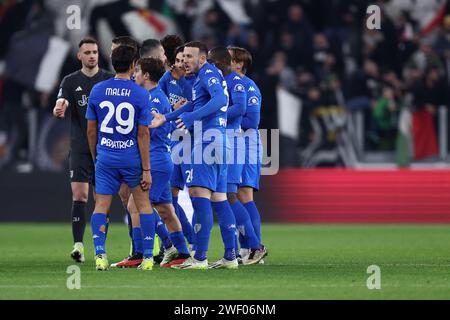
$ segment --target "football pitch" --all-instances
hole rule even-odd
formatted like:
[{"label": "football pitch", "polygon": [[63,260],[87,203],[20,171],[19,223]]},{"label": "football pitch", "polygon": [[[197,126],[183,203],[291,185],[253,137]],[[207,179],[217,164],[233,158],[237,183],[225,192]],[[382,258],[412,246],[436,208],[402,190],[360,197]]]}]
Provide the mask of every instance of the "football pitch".
[{"label": "football pitch", "polygon": [[[134,269],[111,269],[106,272],[94,271],[93,250],[88,225],[86,229],[86,262],[81,265],[81,289],[67,289],[67,267],[74,264],[68,255],[71,250],[71,228],[69,224],[0,224],[0,299],[199,299],[203,300],[276,299],[450,299],[450,225],[289,225],[263,224],[263,241],[270,252],[263,265],[245,266],[235,270],[174,270],[155,267],[153,271],[145,272]],[[110,226],[106,247],[110,263],[119,261],[127,255],[129,243],[126,225],[115,223]],[[221,257],[222,247],[218,225],[214,226],[208,261],[213,261]],[[371,275],[366,271],[370,265],[377,265],[380,269],[381,289],[368,290],[367,281]]]}]

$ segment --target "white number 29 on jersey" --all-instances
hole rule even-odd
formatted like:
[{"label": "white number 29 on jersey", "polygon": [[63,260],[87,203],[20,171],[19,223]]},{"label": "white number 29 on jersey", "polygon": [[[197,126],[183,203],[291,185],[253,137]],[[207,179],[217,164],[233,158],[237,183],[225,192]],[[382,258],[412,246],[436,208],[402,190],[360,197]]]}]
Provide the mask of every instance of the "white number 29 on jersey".
[{"label": "white number 29 on jersey", "polygon": [[[122,134],[126,134],[130,133],[133,129],[134,125],[134,119],[135,111],[134,106],[127,102],[120,103],[116,109],[112,102],[108,101],[104,101],[99,104],[101,109],[108,108],[108,112],[103,120],[101,124],[100,130],[101,132],[113,134],[115,129],[108,127],[108,125],[112,117],[115,115],[115,118],[118,124],[115,128],[116,131]],[[125,119],[122,118],[122,112],[125,108],[128,112],[128,117]]]}]

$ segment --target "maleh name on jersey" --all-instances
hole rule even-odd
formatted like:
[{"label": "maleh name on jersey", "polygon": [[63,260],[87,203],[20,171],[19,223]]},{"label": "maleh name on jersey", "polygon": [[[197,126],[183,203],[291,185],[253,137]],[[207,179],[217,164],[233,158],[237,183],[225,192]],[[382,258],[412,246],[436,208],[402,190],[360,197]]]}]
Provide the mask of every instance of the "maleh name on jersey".
[{"label": "maleh name on jersey", "polygon": [[129,148],[135,145],[133,140],[119,141],[114,141],[110,139],[103,137],[101,140],[100,145],[108,147],[114,149],[124,149]]},{"label": "maleh name on jersey", "polygon": [[106,88],[105,93],[105,95],[114,96],[123,96],[130,97],[131,91],[130,89],[122,88]]}]

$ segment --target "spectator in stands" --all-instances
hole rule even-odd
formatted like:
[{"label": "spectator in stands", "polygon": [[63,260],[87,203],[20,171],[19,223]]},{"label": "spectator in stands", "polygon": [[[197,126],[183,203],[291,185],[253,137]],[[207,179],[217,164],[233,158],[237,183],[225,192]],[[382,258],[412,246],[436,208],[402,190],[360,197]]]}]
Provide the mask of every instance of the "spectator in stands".
[{"label": "spectator in stands", "polygon": [[382,84],[378,65],[374,62],[370,60],[365,60],[363,71],[356,71],[354,75],[350,79],[348,84],[347,97],[348,95],[347,107],[351,110],[361,110],[368,109],[380,95]]},{"label": "spectator in stands", "polygon": [[427,110],[431,114],[435,115],[439,106],[444,105],[448,105],[448,90],[445,84],[440,75],[439,68],[432,66],[426,70],[425,74],[425,78],[421,81],[414,87],[412,91],[414,96],[414,104],[417,110],[423,109]]},{"label": "spectator in stands", "polygon": [[395,138],[397,133],[398,119],[398,112],[399,110],[394,88],[387,85],[383,87],[383,94],[376,102],[372,110],[373,122],[373,131],[369,134],[377,150],[393,150],[395,146]]},{"label": "spectator in stands", "polygon": [[298,52],[298,58],[299,63],[303,65],[307,65],[311,62],[312,58],[313,44],[313,40],[314,30],[311,24],[305,15],[302,6],[299,4],[293,4],[288,8],[287,17],[287,21],[282,25],[282,30],[289,30],[292,32],[294,45]]}]

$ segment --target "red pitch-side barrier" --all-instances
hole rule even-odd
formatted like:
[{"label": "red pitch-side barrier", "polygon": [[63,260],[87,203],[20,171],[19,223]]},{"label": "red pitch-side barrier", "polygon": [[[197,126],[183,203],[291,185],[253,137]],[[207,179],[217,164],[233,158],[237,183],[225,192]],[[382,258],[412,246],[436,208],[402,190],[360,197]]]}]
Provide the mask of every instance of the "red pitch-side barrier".
[{"label": "red pitch-side barrier", "polygon": [[309,170],[301,169],[286,169],[280,171],[277,175],[262,177],[261,185],[262,189],[257,195],[256,201],[261,209],[263,220],[290,223],[450,223],[450,170],[374,170],[318,169]]}]

